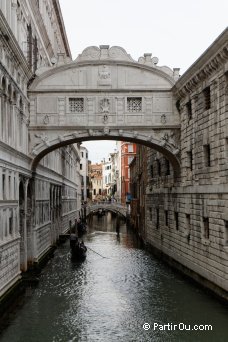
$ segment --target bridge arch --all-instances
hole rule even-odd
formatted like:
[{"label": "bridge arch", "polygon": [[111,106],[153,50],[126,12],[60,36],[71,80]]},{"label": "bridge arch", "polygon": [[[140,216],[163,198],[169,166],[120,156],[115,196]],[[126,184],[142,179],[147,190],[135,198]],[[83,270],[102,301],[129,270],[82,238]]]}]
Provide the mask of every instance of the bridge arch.
[{"label": "bridge arch", "polygon": [[88,216],[93,213],[99,212],[100,209],[104,209],[103,210],[112,212],[120,215],[124,218],[126,219],[128,214],[128,212],[127,207],[122,205],[118,203],[101,202],[99,203],[92,204],[86,207],[86,216]]},{"label": "bridge arch", "polygon": [[175,171],[179,173],[180,165],[178,157],[179,151],[176,147],[175,142],[169,143],[164,135],[157,139],[151,136],[140,134],[130,131],[126,131],[123,133],[116,130],[109,131],[108,133],[100,130],[96,131],[90,132],[85,131],[71,133],[65,135],[60,138],[54,138],[52,141],[46,140],[38,145],[32,152],[33,156],[34,156],[32,164],[32,171],[35,171],[38,164],[41,159],[47,154],[52,151],[56,149],[67,145],[76,143],[84,141],[99,140],[117,140],[133,142],[139,144],[147,146],[163,154],[171,163]]}]

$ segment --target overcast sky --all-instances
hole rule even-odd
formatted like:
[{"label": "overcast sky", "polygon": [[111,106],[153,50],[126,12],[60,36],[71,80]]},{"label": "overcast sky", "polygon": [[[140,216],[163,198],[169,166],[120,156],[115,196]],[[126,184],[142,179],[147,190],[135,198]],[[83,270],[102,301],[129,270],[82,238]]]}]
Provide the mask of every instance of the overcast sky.
[{"label": "overcast sky", "polygon": [[[59,0],[61,7],[72,55],[74,60],[87,46],[98,46],[103,44],[113,46],[121,46],[136,60],[146,52],[150,52],[154,56],[158,57],[159,61],[158,66],[166,65],[172,68],[176,67],[181,69],[179,73],[183,74],[191,65],[209,46],[221,33],[227,27],[228,21],[228,0],[155,0],[142,0],[138,1],[130,0]],[[94,148],[89,147],[91,161],[99,161],[115,148],[115,142],[97,142],[83,144]]]}]

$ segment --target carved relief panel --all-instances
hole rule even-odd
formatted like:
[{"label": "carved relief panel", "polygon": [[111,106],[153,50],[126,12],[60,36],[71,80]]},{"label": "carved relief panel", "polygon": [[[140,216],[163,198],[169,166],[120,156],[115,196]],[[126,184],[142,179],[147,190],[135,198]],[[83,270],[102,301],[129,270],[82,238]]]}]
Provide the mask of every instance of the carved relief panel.
[{"label": "carved relief panel", "polygon": [[98,85],[104,86],[108,86],[111,85],[111,72],[110,67],[106,65],[101,65],[103,66],[99,66],[98,73]]},{"label": "carved relief panel", "polygon": [[103,124],[114,124],[116,121],[116,115],[114,111],[113,98],[114,97],[103,96],[105,97],[97,97],[96,102],[96,123]]}]

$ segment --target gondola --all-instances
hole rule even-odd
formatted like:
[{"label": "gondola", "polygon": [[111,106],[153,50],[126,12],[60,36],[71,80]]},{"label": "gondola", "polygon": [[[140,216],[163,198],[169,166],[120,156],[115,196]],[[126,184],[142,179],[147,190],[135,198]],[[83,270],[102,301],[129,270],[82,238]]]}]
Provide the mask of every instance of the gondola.
[{"label": "gondola", "polygon": [[79,260],[83,260],[87,257],[86,256],[87,249],[85,245],[79,242],[78,242],[73,245],[71,245],[71,255],[73,259]]}]

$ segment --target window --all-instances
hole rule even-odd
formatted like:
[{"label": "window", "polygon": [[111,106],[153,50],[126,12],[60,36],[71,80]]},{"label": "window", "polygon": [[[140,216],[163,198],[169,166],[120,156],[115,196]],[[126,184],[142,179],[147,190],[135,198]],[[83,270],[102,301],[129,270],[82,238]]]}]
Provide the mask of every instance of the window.
[{"label": "window", "polygon": [[96,195],[96,189],[94,189],[93,194]]},{"label": "window", "polygon": [[152,179],[154,177],[153,170],[153,164],[151,164],[150,167],[150,175]]},{"label": "window", "polygon": [[210,87],[208,87],[203,90],[204,100],[204,109],[207,110],[211,108],[211,100]]},{"label": "window", "polygon": [[37,40],[36,36],[33,40],[33,72],[35,72],[37,68],[38,62],[38,47]]},{"label": "window", "polygon": [[84,99],[82,98],[69,98],[69,111],[72,113],[80,113],[84,111]]},{"label": "window", "polygon": [[12,235],[13,231],[13,213],[11,210],[9,220],[9,234]]},{"label": "window", "polygon": [[130,97],[132,98],[127,98],[127,111],[130,112],[141,112],[142,110],[142,98],[140,97]]},{"label": "window", "polygon": [[128,166],[134,158],[135,157],[132,156],[128,157]]},{"label": "window", "polygon": [[204,234],[204,238],[207,239],[209,239],[209,218],[207,217],[203,217]]},{"label": "window", "polygon": [[5,178],[5,174],[2,174],[2,188],[3,200],[7,199],[6,198],[6,193]]},{"label": "window", "polygon": [[188,120],[189,122],[192,118],[192,105],[191,101],[190,101],[186,103],[186,107]]},{"label": "window", "polygon": [[134,145],[130,144],[128,146],[128,152],[133,152],[133,146]]},{"label": "window", "polygon": [[157,172],[158,176],[161,176],[161,165],[160,160],[157,159]]},{"label": "window", "polygon": [[192,172],[193,168],[193,161],[192,150],[191,150],[187,152],[187,164],[188,164],[187,166]]},{"label": "window", "polygon": [[204,156],[205,166],[211,167],[209,166],[211,166],[211,162],[210,149],[210,145],[208,144],[203,146],[204,150]]},{"label": "window", "polygon": [[189,232],[190,228],[190,214],[186,214],[186,228]]},{"label": "window", "polygon": [[168,210],[165,210],[164,214],[165,212],[165,225],[168,226]]},{"label": "window", "polygon": [[30,23],[27,27],[27,59],[29,66],[30,70],[32,67],[32,50],[33,44],[32,39],[33,41],[32,34],[32,27]]},{"label": "window", "polygon": [[84,154],[85,153],[81,152],[81,156],[83,159]]},{"label": "window", "polygon": [[170,164],[169,160],[165,159],[165,166],[166,168],[165,173],[166,175],[170,175]]},{"label": "window", "polygon": [[82,170],[82,164],[80,164],[80,170]]},{"label": "window", "polygon": [[150,206],[149,211],[149,220],[152,221],[152,208]]},{"label": "window", "polygon": [[9,198],[10,200],[12,195],[11,182],[11,176],[8,177],[9,181],[8,179],[9,194]]},{"label": "window", "polygon": [[176,229],[178,232],[179,228],[179,216],[178,212],[175,212],[174,215],[175,215],[175,219]]},{"label": "window", "polygon": [[156,227],[158,230],[159,226],[159,208],[156,208]]},{"label": "window", "polygon": [[225,227],[225,245],[228,245],[228,220],[226,220],[224,221]]},{"label": "window", "polygon": [[99,195],[101,195],[101,189],[99,187]]}]

